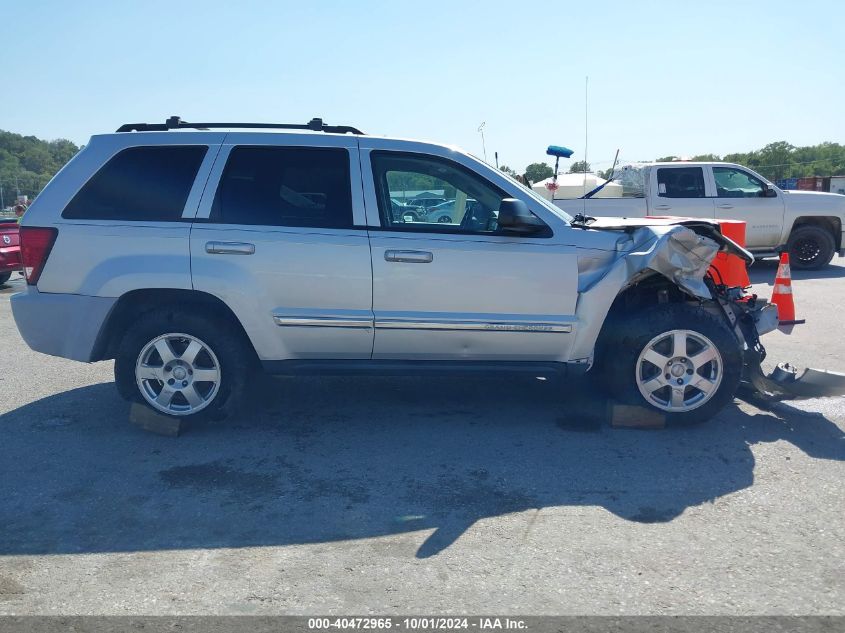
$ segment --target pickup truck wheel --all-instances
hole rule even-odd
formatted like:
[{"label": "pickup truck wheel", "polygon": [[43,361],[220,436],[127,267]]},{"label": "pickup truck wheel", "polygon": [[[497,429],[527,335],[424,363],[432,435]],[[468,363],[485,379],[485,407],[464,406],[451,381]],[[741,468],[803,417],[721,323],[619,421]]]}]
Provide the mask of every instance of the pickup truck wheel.
[{"label": "pickup truck wheel", "polygon": [[119,392],[125,399],[144,403],[158,413],[181,418],[209,418],[222,417],[239,409],[251,374],[250,358],[240,337],[233,335],[231,325],[221,319],[209,318],[170,309],[159,309],[142,316],[126,333],[119,347],[115,361],[115,380]]},{"label": "pickup truck wheel", "polygon": [[734,335],[716,315],[688,304],[665,304],[644,310],[615,324],[617,333],[604,346],[604,367],[610,393],[619,401],[655,409],[664,414],[669,422],[696,422],[709,419],[731,401],[740,381],[742,366],[742,355],[740,345]]},{"label": "pickup truck wheel", "polygon": [[11,277],[12,272],[3,272],[5,273],[0,273],[0,285],[4,285],[7,281],[8,282]]},{"label": "pickup truck wheel", "polygon": [[822,227],[814,225],[802,225],[792,231],[787,243],[787,250],[789,254],[791,266],[797,269],[816,270],[830,263],[835,253],[835,243],[832,235]]}]

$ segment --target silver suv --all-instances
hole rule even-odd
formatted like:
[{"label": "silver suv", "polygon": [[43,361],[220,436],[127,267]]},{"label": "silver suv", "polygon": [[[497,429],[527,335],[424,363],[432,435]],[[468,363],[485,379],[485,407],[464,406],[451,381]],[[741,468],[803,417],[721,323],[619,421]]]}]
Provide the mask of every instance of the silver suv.
[{"label": "silver suv", "polygon": [[[616,400],[655,409],[674,419],[706,419],[732,399],[750,355],[762,353],[757,336],[777,326],[774,308],[721,285],[707,271],[719,249],[753,262],[749,254],[722,236],[714,222],[573,218],[498,170],[461,151],[435,144],[367,136],[350,127],[325,125],[318,118],[305,125],[186,123],[175,117],[162,124],[127,124],[113,134],[96,135],[53,179],[30,208],[21,225],[22,253],[28,287],[11,301],[22,338],[36,351],[85,362],[113,359],[119,394],[169,416],[222,415],[242,406],[255,369],[274,373],[520,371],[536,374],[600,372]],[[392,212],[391,198],[404,199],[408,190],[440,191],[453,202],[453,223],[404,222]]]}]

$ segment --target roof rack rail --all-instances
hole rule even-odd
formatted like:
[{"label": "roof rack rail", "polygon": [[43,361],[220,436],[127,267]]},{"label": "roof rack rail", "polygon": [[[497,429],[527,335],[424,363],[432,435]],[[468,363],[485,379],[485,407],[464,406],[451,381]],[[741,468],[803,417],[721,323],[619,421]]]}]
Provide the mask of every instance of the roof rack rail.
[{"label": "roof rack rail", "polygon": [[341,125],[330,125],[324,124],[322,118],[314,118],[306,124],[241,123],[212,122],[208,123],[189,123],[176,116],[171,116],[163,124],[153,123],[133,123],[125,124],[118,128],[115,132],[150,131],[166,131],[174,129],[217,129],[222,128],[285,129],[319,131],[329,133],[364,135],[361,131],[354,127]]}]

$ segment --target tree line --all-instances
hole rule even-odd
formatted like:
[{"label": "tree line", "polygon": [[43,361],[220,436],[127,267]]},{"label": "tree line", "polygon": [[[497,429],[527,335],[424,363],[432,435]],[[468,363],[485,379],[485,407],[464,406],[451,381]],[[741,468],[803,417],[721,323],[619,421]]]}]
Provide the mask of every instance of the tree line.
[{"label": "tree line", "polygon": [[[845,145],[829,142],[808,146],[797,147],[785,141],[778,141],[767,145],[761,149],[748,152],[732,153],[721,156],[711,153],[698,155],[687,158],[671,155],[657,158],[654,162],[695,161],[715,162],[723,161],[747,166],[772,181],[784,178],[845,175]],[[533,182],[539,182],[553,175],[553,169],[548,163],[539,162],[528,165],[523,173]],[[586,161],[577,161],[568,168],[569,173],[591,172],[591,166]],[[516,170],[504,165],[500,168],[507,173],[515,176]],[[609,169],[597,172],[600,177],[607,177]]]},{"label": "tree line", "polygon": [[[770,180],[816,176],[826,177],[840,175],[845,175],[845,145],[829,142],[809,146],[797,147],[785,141],[779,141],[767,145],[761,149],[743,153],[731,153],[720,157],[714,154],[707,154],[691,157],[692,161],[723,161],[747,166]],[[667,156],[657,160],[662,161],[680,160],[674,156]]]},{"label": "tree line", "polygon": [[10,206],[14,203],[16,194],[27,195],[31,200],[39,193],[58,170],[78,152],[79,148],[69,140],[61,139],[50,141],[41,140],[33,136],[26,136],[0,130],[0,187],[2,187],[2,207]]}]

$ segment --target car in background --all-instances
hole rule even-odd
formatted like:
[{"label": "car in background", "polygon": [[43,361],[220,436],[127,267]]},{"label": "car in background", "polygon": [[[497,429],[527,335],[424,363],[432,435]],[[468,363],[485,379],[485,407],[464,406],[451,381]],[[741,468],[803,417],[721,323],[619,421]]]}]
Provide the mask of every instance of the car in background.
[{"label": "car in background", "polygon": [[423,217],[424,213],[420,208],[408,205],[408,204],[401,202],[395,198],[391,198],[391,211],[394,221],[399,222],[417,222]]},{"label": "car in background", "polygon": [[[432,223],[444,223],[442,224],[458,223],[455,218],[454,213],[456,200],[447,200],[431,208],[426,215],[425,221]],[[475,199],[466,199],[466,212],[472,212],[478,203]]]},{"label": "car in background", "polygon": [[426,214],[434,207],[445,202],[448,202],[446,198],[440,197],[426,197],[422,198],[412,198],[406,201],[407,205],[421,210],[424,216]]},{"label": "car in background", "polygon": [[19,236],[19,227],[17,219],[0,219],[0,285],[5,284],[10,278],[13,272],[22,271]]}]

